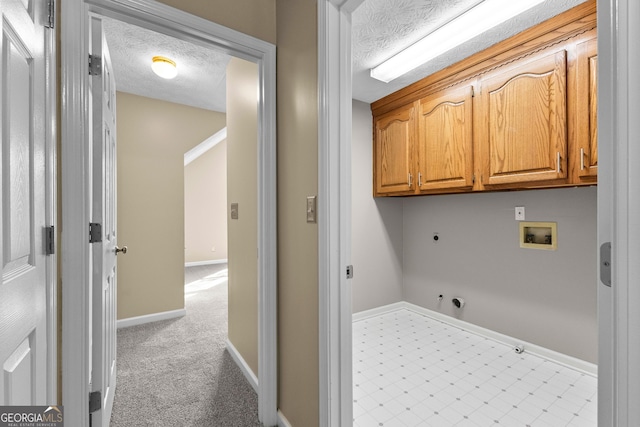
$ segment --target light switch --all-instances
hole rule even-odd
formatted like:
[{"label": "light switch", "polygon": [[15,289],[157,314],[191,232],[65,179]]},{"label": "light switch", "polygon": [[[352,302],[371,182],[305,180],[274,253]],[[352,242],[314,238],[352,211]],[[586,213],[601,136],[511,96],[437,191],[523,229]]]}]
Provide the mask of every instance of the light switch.
[{"label": "light switch", "polygon": [[524,221],[525,219],[525,207],[516,207],[515,210],[515,220],[520,221]]},{"label": "light switch", "polygon": [[231,209],[230,216],[231,214],[231,219],[238,219],[239,215],[238,210],[238,203],[231,203]]},{"label": "light switch", "polygon": [[306,214],[307,222],[310,223],[316,223],[316,196],[308,196],[307,199],[306,210]]}]

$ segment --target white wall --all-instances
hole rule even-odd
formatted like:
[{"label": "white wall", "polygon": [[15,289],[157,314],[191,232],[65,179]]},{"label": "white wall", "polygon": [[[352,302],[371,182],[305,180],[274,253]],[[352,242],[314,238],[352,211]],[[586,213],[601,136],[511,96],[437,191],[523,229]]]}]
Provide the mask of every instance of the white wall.
[{"label": "white wall", "polygon": [[402,301],[402,266],[403,236],[402,203],[400,199],[385,198],[373,199],[372,194],[373,179],[372,174],[372,116],[369,104],[354,100],[353,105],[352,158],[352,262],[354,266],[353,291],[353,313],[397,302]]},{"label": "white wall", "polygon": [[[352,257],[355,273],[353,285],[353,307],[355,312],[403,300],[433,310],[566,354],[595,363],[597,358],[596,277],[597,248],[596,239],[596,187],[393,198],[372,199],[372,118],[369,105],[354,100],[353,107],[353,153],[352,157],[353,203]],[[550,251],[518,248],[518,223],[514,218],[514,206],[525,206],[527,221],[553,221],[558,223],[558,250]],[[467,304],[462,311],[455,311],[450,300],[455,296],[463,297]],[[440,239],[434,244],[432,235],[437,232]],[[444,301],[438,304],[437,296],[444,294]]]}]

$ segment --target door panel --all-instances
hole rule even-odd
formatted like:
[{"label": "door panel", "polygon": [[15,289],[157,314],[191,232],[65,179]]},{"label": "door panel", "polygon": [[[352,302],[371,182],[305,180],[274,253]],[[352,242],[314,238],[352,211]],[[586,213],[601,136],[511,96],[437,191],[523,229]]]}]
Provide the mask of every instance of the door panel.
[{"label": "door panel", "polygon": [[577,167],[580,180],[592,181],[597,177],[598,167],[597,97],[597,40],[593,39],[577,45],[577,64],[576,69],[577,91],[577,123],[584,123],[588,125],[577,127],[576,132],[578,148],[576,153],[579,159]]},{"label": "door panel", "polygon": [[485,148],[488,164],[486,185],[523,183],[563,179],[567,177],[566,78],[566,52],[563,50],[488,77],[482,83],[482,101],[487,144]]},{"label": "door panel", "polygon": [[419,167],[418,185],[421,191],[473,187],[473,155],[472,90],[471,86],[445,90],[420,100],[419,127],[418,141],[419,153],[418,157]]},{"label": "door panel", "polygon": [[376,119],[375,125],[376,129],[374,152],[375,160],[375,195],[380,195],[407,192],[413,188],[411,174],[414,131],[414,108],[412,104],[406,107],[384,115]]},{"label": "door panel", "polygon": [[0,73],[2,100],[0,107],[0,133],[2,140],[0,163],[2,170],[0,177],[2,191],[0,215],[1,229],[0,259],[2,259],[2,278],[0,287],[0,405],[45,405],[48,373],[47,368],[46,271],[43,236],[45,224],[45,119],[44,27],[41,22],[34,21],[33,17],[42,15],[42,3],[24,0],[0,0],[0,52]]},{"label": "door panel", "polygon": [[91,82],[93,137],[93,191],[92,222],[101,224],[101,241],[92,244],[93,284],[92,298],[93,302],[92,349],[92,391],[100,391],[102,399],[102,409],[92,414],[92,427],[108,426],[111,414],[116,384],[116,294],[117,290],[116,273],[116,227],[115,184],[116,150],[115,81],[108,48],[102,28],[102,20],[94,16],[91,20],[91,43],[92,55],[101,59],[101,74],[92,76]]}]

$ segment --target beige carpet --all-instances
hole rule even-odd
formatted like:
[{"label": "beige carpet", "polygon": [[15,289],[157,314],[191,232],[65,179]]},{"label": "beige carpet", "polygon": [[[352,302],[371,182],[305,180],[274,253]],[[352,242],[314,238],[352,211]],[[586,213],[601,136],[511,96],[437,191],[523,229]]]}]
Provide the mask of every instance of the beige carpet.
[{"label": "beige carpet", "polygon": [[[181,318],[125,328],[118,331],[117,376],[117,387],[111,422],[111,427],[158,426],[231,426],[260,426],[257,416],[257,396],[224,347],[227,334],[227,283],[224,269],[186,286],[185,302],[187,315]],[[185,274],[189,280],[193,280],[193,274]]]}]

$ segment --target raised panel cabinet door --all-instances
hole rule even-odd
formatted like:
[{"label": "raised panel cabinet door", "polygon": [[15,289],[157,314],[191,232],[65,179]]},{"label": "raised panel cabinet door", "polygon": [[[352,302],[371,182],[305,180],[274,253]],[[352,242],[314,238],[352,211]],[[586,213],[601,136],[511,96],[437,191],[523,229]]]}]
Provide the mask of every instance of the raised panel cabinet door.
[{"label": "raised panel cabinet door", "polygon": [[471,188],[473,184],[473,141],[472,104],[473,90],[472,86],[465,86],[436,93],[421,100],[418,117],[418,135],[416,143],[418,147],[418,170],[417,185],[421,191]]},{"label": "raised panel cabinet door", "polygon": [[576,79],[577,88],[576,111],[576,135],[577,141],[576,148],[578,176],[581,180],[594,182],[597,176],[598,166],[597,111],[597,40],[593,39],[577,45],[577,56]]},{"label": "raised panel cabinet door", "polygon": [[566,51],[562,50],[495,74],[482,81],[482,109],[485,134],[483,139],[486,169],[483,174],[483,185],[521,184],[536,183],[542,181],[562,180],[567,177],[567,154],[566,68]]},{"label": "raised panel cabinet door", "polygon": [[382,115],[375,119],[374,162],[374,185],[375,195],[385,195],[397,193],[406,193],[413,190],[412,159],[413,142],[415,137],[414,106],[412,104]]}]

